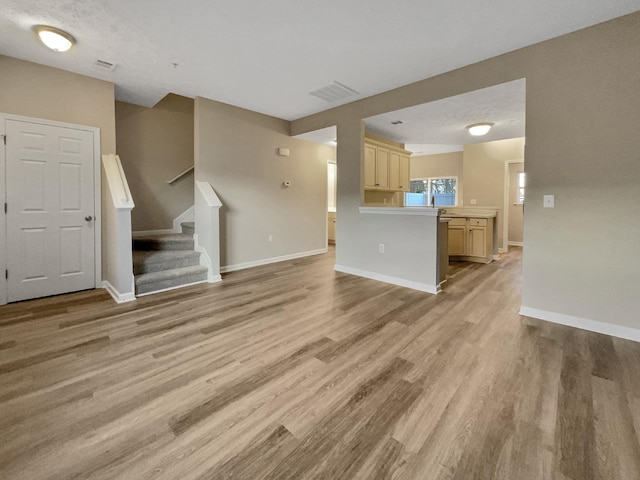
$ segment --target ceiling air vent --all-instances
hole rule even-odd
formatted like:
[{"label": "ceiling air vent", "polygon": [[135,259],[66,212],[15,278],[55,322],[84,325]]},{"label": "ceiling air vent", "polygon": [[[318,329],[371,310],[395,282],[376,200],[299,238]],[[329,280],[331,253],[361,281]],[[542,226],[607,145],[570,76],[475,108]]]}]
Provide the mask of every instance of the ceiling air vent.
[{"label": "ceiling air vent", "polygon": [[310,94],[328,102],[334,102],[353,96],[360,94],[355,90],[347,86],[336,81],[327,86],[321,88],[314,91],[310,92]]},{"label": "ceiling air vent", "polygon": [[94,67],[100,70],[111,72],[116,68],[117,64],[112,63],[104,60],[97,59],[94,64]]},{"label": "ceiling air vent", "polygon": [[392,126],[393,125],[398,125],[403,124],[403,121],[401,120],[395,120],[390,122]]}]

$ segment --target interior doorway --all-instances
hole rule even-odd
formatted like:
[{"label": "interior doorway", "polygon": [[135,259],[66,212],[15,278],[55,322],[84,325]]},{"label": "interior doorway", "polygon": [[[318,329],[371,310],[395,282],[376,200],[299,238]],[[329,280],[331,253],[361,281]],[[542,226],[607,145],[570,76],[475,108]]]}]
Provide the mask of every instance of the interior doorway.
[{"label": "interior doorway", "polygon": [[11,302],[94,288],[99,281],[100,273],[99,261],[100,229],[96,220],[99,212],[99,131],[93,128],[4,115],[1,119],[6,142],[4,146],[4,194],[6,207],[3,221],[6,240],[2,253],[5,269],[5,282],[2,302]]},{"label": "interior doorway", "polygon": [[508,246],[516,246],[523,247],[524,243],[523,224],[524,226],[524,205],[526,190],[526,176],[523,160],[510,160],[505,163],[505,186],[504,205],[505,217],[503,227],[503,243],[505,252],[508,251]]},{"label": "interior doorway", "polygon": [[327,225],[327,243],[330,244],[335,245],[336,241],[336,216],[337,194],[337,166],[335,160],[329,160],[327,166]]}]

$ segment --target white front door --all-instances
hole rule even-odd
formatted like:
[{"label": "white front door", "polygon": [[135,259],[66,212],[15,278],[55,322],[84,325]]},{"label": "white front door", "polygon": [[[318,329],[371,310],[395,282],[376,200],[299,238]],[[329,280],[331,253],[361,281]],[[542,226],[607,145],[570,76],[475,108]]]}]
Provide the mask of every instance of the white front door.
[{"label": "white front door", "polygon": [[9,302],[95,288],[95,240],[94,135],[92,131],[7,119],[6,128],[7,262],[7,298]]},{"label": "white front door", "polygon": [[524,168],[524,163],[509,163],[509,201],[508,224],[508,241],[509,245],[523,246],[523,224],[524,204],[521,195],[525,187],[523,182]]}]

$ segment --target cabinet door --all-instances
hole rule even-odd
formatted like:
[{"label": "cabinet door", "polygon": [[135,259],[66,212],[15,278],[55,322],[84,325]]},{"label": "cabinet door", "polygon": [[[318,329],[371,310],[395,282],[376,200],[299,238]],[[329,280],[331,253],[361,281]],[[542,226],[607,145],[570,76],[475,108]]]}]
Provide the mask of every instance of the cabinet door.
[{"label": "cabinet door", "polygon": [[404,191],[408,192],[410,189],[410,157],[406,155],[400,155],[399,164],[399,182],[398,189]]},{"label": "cabinet door", "polygon": [[465,255],[465,240],[467,228],[464,226],[451,226],[451,224],[448,228],[448,251],[449,255]]},{"label": "cabinet door", "polygon": [[376,168],[376,188],[380,189],[389,190],[389,158],[390,150],[382,147],[377,147]]},{"label": "cabinet door", "polygon": [[469,251],[468,255],[478,257],[486,257],[486,227],[481,227],[469,226]]},{"label": "cabinet door", "polygon": [[400,154],[396,152],[391,151],[389,158],[389,186],[390,190],[400,190],[401,188]]},{"label": "cabinet door", "polygon": [[376,188],[376,154],[377,150],[375,146],[365,144],[364,149],[364,187],[372,189]]}]

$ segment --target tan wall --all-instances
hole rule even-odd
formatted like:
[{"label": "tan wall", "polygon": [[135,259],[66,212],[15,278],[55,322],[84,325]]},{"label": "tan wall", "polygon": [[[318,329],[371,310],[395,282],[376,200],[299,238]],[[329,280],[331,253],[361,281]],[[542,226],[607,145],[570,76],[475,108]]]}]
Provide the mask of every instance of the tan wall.
[{"label": "tan wall", "polygon": [[472,206],[471,200],[476,199],[476,206],[497,208],[497,240],[498,248],[504,248],[503,244],[505,163],[509,160],[520,160],[524,158],[524,138],[506,140],[465,145],[463,157],[464,185],[463,202],[464,206]]},{"label": "tan wall", "polygon": [[171,229],[173,220],[194,204],[194,174],[188,174],[169,186],[166,182],[194,164],[194,100],[170,93],[152,109],[116,101],[117,150],[123,165],[135,203],[135,207],[132,212],[132,231]]},{"label": "tan wall", "polygon": [[449,152],[449,153],[415,156],[410,157],[410,173],[411,179],[421,179],[433,177],[450,176],[456,176],[458,179],[457,190],[457,201],[460,206],[463,201],[464,184],[463,175],[463,152]]},{"label": "tan wall", "polygon": [[[338,234],[337,262],[357,269],[369,264],[384,274],[388,264],[401,262],[411,251],[387,258],[385,265],[376,261],[379,256],[373,249],[364,251],[374,223],[378,233],[394,228],[393,215],[364,215],[359,213],[362,153],[360,123],[364,118],[526,77],[526,167],[528,185],[524,232],[525,253],[524,266],[523,306],[557,319],[586,319],[612,325],[640,329],[640,278],[637,267],[640,263],[640,222],[635,220],[640,209],[640,136],[638,132],[640,69],[637,54],[640,43],[640,11],[624,17],[519,50],[293,122],[291,134],[298,134],[338,124]],[[542,209],[543,194],[555,194],[556,209]],[[465,188],[465,196],[474,194]]]},{"label": "tan wall", "polygon": [[[196,179],[210,182],[224,205],[220,210],[221,244],[221,267],[234,266],[317,250],[326,248],[327,208],[327,161],[335,159],[335,148],[295,139],[289,136],[289,122],[202,98],[195,98]],[[277,156],[277,148],[289,148],[290,157]],[[286,179],[293,184],[288,188],[281,186]],[[267,241],[270,234],[274,237],[272,242]]]},{"label": "tan wall", "polygon": [[88,126],[99,127],[101,136],[101,154],[109,154],[116,153],[116,142],[114,100],[114,87],[112,83],[9,57],[0,55],[0,112]]}]

